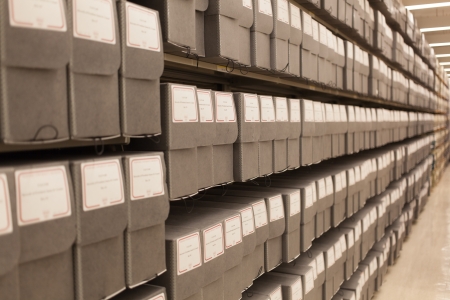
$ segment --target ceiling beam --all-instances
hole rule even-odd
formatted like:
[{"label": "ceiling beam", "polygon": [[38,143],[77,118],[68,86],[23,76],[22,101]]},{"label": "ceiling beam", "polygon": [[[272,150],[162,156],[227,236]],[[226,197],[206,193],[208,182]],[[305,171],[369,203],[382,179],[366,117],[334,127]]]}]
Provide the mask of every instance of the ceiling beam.
[{"label": "ceiling beam", "polygon": [[450,42],[450,30],[446,31],[442,31],[430,32],[423,33],[425,34],[425,37],[429,44],[436,43]]}]

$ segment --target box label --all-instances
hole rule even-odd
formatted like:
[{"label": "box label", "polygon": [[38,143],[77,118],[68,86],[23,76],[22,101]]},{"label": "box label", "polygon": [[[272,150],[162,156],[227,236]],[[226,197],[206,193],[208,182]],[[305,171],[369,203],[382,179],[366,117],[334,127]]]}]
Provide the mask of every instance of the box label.
[{"label": "box label", "polygon": [[261,226],[267,225],[267,214],[266,205],[264,201],[261,201],[254,204],[252,204],[254,216],[255,223],[255,227],[258,228],[263,227]]},{"label": "box label", "polygon": [[165,299],[165,295],[166,294],[162,293],[158,295],[149,299],[150,300],[165,300],[166,298]]},{"label": "box label", "polygon": [[266,96],[260,96],[261,112],[261,122],[275,122],[275,112],[274,105],[272,97]]},{"label": "box label", "polygon": [[309,293],[314,287],[314,280],[313,275],[311,270],[309,270],[305,275],[305,294]]},{"label": "box label", "polygon": [[277,97],[275,98],[276,104],[276,121],[279,122],[289,122],[288,115],[287,98],[281,98]]},{"label": "box label", "polygon": [[213,106],[212,103],[211,92],[208,90],[197,90],[197,95],[199,110],[200,118],[200,122],[203,123],[209,123],[214,122]]},{"label": "box label", "polygon": [[198,118],[197,99],[195,89],[194,87],[186,86],[180,86],[172,85],[172,117],[174,123],[191,122],[198,122]]},{"label": "box label", "polygon": [[73,19],[74,37],[84,39],[100,42],[111,44],[116,44],[115,18],[113,5],[114,5],[112,0],[73,0]]},{"label": "box label", "polygon": [[9,191],[8,187],[7,178],[5,174],[0,174],[0,236],[10,233],[13,231],[12,217],[11,212],[11,208]]},{"label": "box label", "polygon": [[64,10],[63,0],[9,0],[9,15],[10,25],[13,27],[17,27],[30,28],[63,32],[67,31],[67,26]]},{"label": "box label", "polygon": [[63,166],[20,170],[15,172],[16,190],[18,221],[19,226],[23,226],[52,220],[70,216],[71,214],[71,203],[66,172],[66,168]]},{"label": "box label", "polygon": [[245,122],[260,122],[260,112],[259,103],[257,95],[249,94],[244,94],[245,114]]},{"label": "box label", "polygon": [[269,0],[258,0],[259,8],[259,13],[265,14],[269,16],[273,16],[272,7],[271,1]]},{"label": "box label", "polygon": [[126,9],[127,23],[126,21],[127,29],[127,46],[147,50],[158,52],[161,52],[159,22],[157,13],[144,7],[127,2],[125,5]]},{"label": "box label", "polygon": [[314,35],[313,34],[312,23],[312,18],[309,14],[304,11],[302,11],[303,21],[303,27],[304,33],[310,36]]},{"label": "box label", "polygon": [[276,221],[280,219],[284,218],[284,208],[282,198],[281,196],[274,196],[276,197],[269,198],[270,212],[270,222]]},{"label": "box label", "polygon": [[285,22],[283,23],[289,24],[289,12],[288,1],[286,0],[278,0],[277,3],[278,12],[278,16],[277,17],[278,21]]},{"label": "box label", "polygon": [[164,178],[161,159],[160,156],[146,156],[142,157],[130,158],[130,185],[131,183],[130,196],[130,200],[137,200],[164,195]]},{"label": "box label", "polygon": [[294,300],[301,300],[302,298],[302,288],[301,279],[298,279],[291,287],[292,292],[291,295],[291,299]]},{"label": "box label", "polygon": [[300,9],[296,6],[291,3],[290,4],[290,10],[291,14],[290,15],[291,19],[290,20],[291,26],[299,30],[302,30],[301,25]]},{"label": "box label", "polygon": [[314,120],[316,123],[319,122],[323,122],[323,116],[322,103],[318,102],[314,102],[313,104],[314,108]]},{"label": "box label", "polygon": [[87,211],[124,203],[124,198],[122,174],[119,159],[111,160],[85,163],[81,163],[82,186],[83,192],[83,211]]},{"label": "box label", "polygon": [[215,92],[216,108],[216,122],[221,123],[232,122],[236,122],[236,116],[233,95],[230,93]]},{"label": "box label", "polygon": [[295,99],[289,99],[290,103],[290,122],[300,122],[301,120],[300,101],[301,100]]},{"label": "box label", "polygon": [[309,100],[304,100],[304,118],[305,122],[314,122],[314,111],[313,102]]},{"label": "box label", "polygon": [[291,194],[290,195],[290,216],[293,216],[299,213],[300,213],[301,206],[300,199],[300,192],[298,191]]},{"label": "box label", "polygon": [[319,26],[318,22],[313,19],[312,22],[312,35],[314,40],[318,42],[319,42]]},{"label": "box label", "polygon": [[194,269],[202,265],[201,256],[200,236],[198,232],[189,235],[181,238],[177,240],[177,247],[178,253],[177,257],[178,275],[181,275]]},{"label": "box label", "polygon": [[222,224],[220,223],[207,229],[203,233],[203,237],[204,243],[203,247],[204,251],[204,261],[205,263],[223,254],[224,252],[224,242]]},{"label": "box label", "polygon": [[233,217],[225,220],[225,248],[227,249],[242,242],[242,225],[241,216],[237,215]]},{"label": "box label", "polygon": [[309,185],[308,187],[305,187],[305,208],[308,208],[312,206],[314,202],[313,200],[313,196],[312,189]]},{"label": "box label", "polygon": [[245,209],[240,211],[241,215],[242,225],[242,234],[244,237],[255,232],[255,223],[253,215],[253,211],[251,207]]},{"label": "box label", "polygon": [[243,0],[243,6],[249,9],[253,9],[253,7],[252,0]]}]

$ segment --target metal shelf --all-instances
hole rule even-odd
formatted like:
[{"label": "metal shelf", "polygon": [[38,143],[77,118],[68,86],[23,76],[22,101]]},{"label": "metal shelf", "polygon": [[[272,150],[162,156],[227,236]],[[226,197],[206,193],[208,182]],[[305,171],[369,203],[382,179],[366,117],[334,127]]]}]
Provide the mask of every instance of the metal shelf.
[{"label": "metal shelf", "polygon": [[225,66],[208,63],[189,58],[169,54],[165,54],[165,69],[161,80],[164,82],[177,82],[196,85],[201,87],[226,90],[227,91],[237,91],[261,93],[268,93],[275,96],[296,97],[302,97],[325,102],[359,105],[363,103],[367,106],[374,107],[380,107],[412,111],[445,114],[447,112],[439,111],[435,111],[430,109],[414,107],[410,105],[389,101],[374,97],[362,95],[352,92],[335,89],[327,86],[316,85],[296,77],[278,77],[274,74],[269,75],[243,71],[238,68],[230,69]]}]

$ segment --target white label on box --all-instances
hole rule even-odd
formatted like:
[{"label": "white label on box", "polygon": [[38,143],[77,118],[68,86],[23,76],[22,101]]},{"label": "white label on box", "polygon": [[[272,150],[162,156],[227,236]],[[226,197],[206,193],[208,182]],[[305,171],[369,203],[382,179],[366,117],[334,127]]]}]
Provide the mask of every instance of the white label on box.
[{"label": "white label on box", "polygon": [[270,294],[270,300],[282,300],[282,296],[281,287],[278,287],[275,291]]},{"label": "white label on box", "polygon": [[329,176],[325,178],[326,186],[326,195],[329,196],[327,195],[332,195],[334,192],[333,187],[334,189],[333,184],[332,178],[333,177]]},{"label": "white label on box", "polygon": [[172,117],[174,123],[191,122],[198,122],[198,118],[197,99],[196,95],[195,88],[190,86],[184,86],[172,85]]},{"label": "white label on box", "polygon": [[242,242],[242,223],[240,214],[225,220],[225,248],[227,249]]},{"label": "white label on box", "polygon": [[197,95],[199,110],[200,118],[200,122],[205,123],[209,123],[214,122],[213,112],[213,108],[211,95],[211,91],[207,90],[201,90],[197,89]]},{"label": "white label on box", "polygon": [[347,250],[347,247],[345,235],[342,235],[340,238],[340,243],[341,251],[343,252]]},{"label": "white label on box", "polygon": [[11,233],[13,230],[12,218],[11,213],[11,208],[9,192],[6,174],[0,174],[0,236],[6,234]]},{"label": "white label on box", "polygon": [[23,226],[71,216],[71,203],[65,166],[56,166],[54,167],[20,170],[15,172],[16,190],[17,206],[18,222],[19,226]]},{"label": "white label on box", "polygon": [[305,275],[305,294],[308,294],[314,287],[314,280],[312,272],[312,270],[309,270]]},{"label": "white label on box", "polygon": [[259,7],[259,11],[260,13],[265,14],[269,16],[273,16],[271,0],[258,0]]},{"label": "white label on box", "polygon": [[318,42],[319,42],[319,23],[317,21],[313,19],[312,22],[313,39]]},{"label": "white label on box", "polygon": [[314,102],[313,104],[314,108],[314,120],[316,123],[319,122],[323,122],[323,116],[322,103],[318,102]]},{"label": "white label on box", "polygon": [[21,27],[57,31],[67,31],[67,27],[64,10],[63,0],[9,0],[9,13],[10,25],[14,27]]},{"label": "white label on box", "polygon": [[291,287],[292,292],[291,295],[291,299],[294,300],[301,300],[302,298],[302,288],[301,279],[299,278]]},{"label": "white label on box", "polygon": [[325,181],[324,179],[320,179],[317,181],[318,195],[318,199],[322,199],[323,198],[327,195],[326,190]]},{"label": "white label on box", "polygon": [[339,241],[334,244],[335,258],[337,260],[341,258],[342,256],[342,251],[340,241]]},{"label": "white label on box", "polygon": [[220,123],[229,122],[236,122],[236,116],[234,102],[232,93],[215,92],[216,116],[216,122]]},{"label": "white label on box", "polygon": [[320,253],[315,259],[317,267],[317,274],[321,274],[325,269],[324,257],[323,253]]},{"label": "white label on box", "polygon": [[348,248],[349,248],[353,247],[354,243],[354,234],[353,230],[347,235],[348,241]]},{"label": "white label on box", "polygon": [[83,163],[81,165],[82,184],[83,192],[83,211],[87,211],[124,203],[124,198],[122,174],[119,159],[109,160],[95,162]]},{"label": "white label on box", "polygon": [[338,54],[342,56],[343,58],[345,55],[344,41],[342,39],[338,38],[337,39],[337,50]]},{"label": "white label on box", "polygon": [[291,21],[291,26],[299,30],[301,30],[301,23],[300,10],[297,6],[290,3]]},{"label": "white label on box", "polygon": [[326,121],[329,122],[335,122],[334,117],[334,113],[332,104],[325,104]]},{"label": "white label on box", "polygon": [[336,42],[336,37],[331,31],[327,29],[327,43],[329,48],[334,50]]},{"label": "white label on box", "polygon": [[334,247],[332,247],[326,251],[327,257],[327,268],[331,267],[335,262]]},{"label": "white label on box", "polygon": [[163,172],[161,158],[157,156],[150,156],[130,158],[130,182],[131,186],[130,191],[130,196],[131,200],[137,200],[164,195],[164,180],[165,180]]},{"label": "white label on box", "polygon": [[308,35],[311,36],[313,35],[312,24],[312,19],[311,15],[310,15],[304,11],[302,11],[303,21],[303,32]]},{"label": "white label on box", "polygon": [[189,235],[181,238],[177,240],[177,250],[178,254],[177,259],[177,265],[178,267],[177,274],[180,275],[190,271],[202,265],[201,256],[200,236],[198,232]]},{"label": "white label on box", "polygon": [[300,199],[300,191],[298,191],[291,194],[290,195],[290,216],[293,216],[299,213],[300,213],[301,206]]},{"label": "white label on box", "polygon": [[287,103],[287,99],[285,98],[276,97],[275,99],[276,103],[276,121],[279,122],[287,122],[289,121],[288,116],[288,110]]},{"label": "white label on box", "polygon": [[349,181],[348,179],[349,183],[349,186],[351,186],[355,184],[355,176],[354,171],[355,170],[351,169],[349,171],[348,169]]},{"label": "white label on box", "polygon": [[317,195],[316,184],[312,184],[311,186],[312,190],[312,195],[313,203],[316,203],[317,201]]},{"label": "white label on box", "polygon": [[253,215],[253,211],[251,207],[245,209],[240,211],[241,215],[242,225],[242,233],[244,237],[255,232],[255,223]]},{"label": "white label on box", "polygon": [[304,118],[305,122],[314,122],[314,109],[313,102],[309,100],[303,100],[304,102]]},{"label": "white label on box", "polygon": [[253,7],[252,0],[243,0],[243,6],[249,9],[253,9]]},{"label": "white label on box", "polygon": [[341,118],[339,106],[335,104],[333,106],[334,122],[341,122]]},{"label": "white label on box", "polygon": [[272,97],[268,96],[258,96],[260,97],[261,111],[261,122],[275,122],[275,112],[274,105]]},{"label": "white label on box", "polygon": [[156,296],[149,299],[150,300],[166,300],[165,295],[164,293],[160,293],[160,294]]},{"label": "white label on box", "polygon": [[274,196],[276,197],[269,198],[270,212],[270,222],[276,221],[280,219],[284,218],[284,208],[282,198],[281,196]]},{"label": "white label on box", "polygon": [[305,208],[308,208],[312,206],[314,202],[313,199],[313,195],[311,186],[307,186],[309,187],[305,187]]},{"label": "white label on box", "polygon": [[337,192],[341,191],[343,187],[342,188],[341,174],[337,174],[333,177],[335,177],[335,188],[336,192]]},{"label": "white label on box", "polygon": [[327,32],[325,26],[321,24],[319,24],[319,40],[322,45],[324,45],[328,46],[327,41]]},{"label": "white label on box", "polygon": [[84,39],[111,44],[116,44],[115,18],[113,4],[114,6],[113,0],[73,0],[73,19],[74,37]]},{"label": "white label on box", "polygon": [[224,242],[222,224],[223,223],[219,223],[203,231],[203,239],[204,243],[203,247],[204,251],[204,261],[205,263],[223,254],[224,252]]},{"label": "white label on box", "polygon": [[157,13],[144,7],[127,2],[126,4],[127,28],[127,46],[147,50],[161,52],[159,22]]},{"label": "white label on box", "polygon": [[295,99],[289,99],[290,103],[290,122],[300,122],[301,120],[300,101],[301,100]]},{"label": "white label on box", "polygon": [[378,266],[377,267],[377,262],[375,257],[370,263],[369,267],[370,271],[370,276],[372,276],[376,270]]},{"label": "white label on box", "polygon": [[286,0],[278,0],[277,2],[278,14],[277,18],[278,20],[287,24],[289,24],[289,12],[288,1]]},{"label": "white label on box", "polygon": [[348,119],[347,118],[347,114],[345,106],[341,105],[340,106],[340,118],[341,122],[343,122],[347,123]]},{"label": "white label on box", "polygon": [[354,46],[351,42],[347,41],[346,44],[347,42],[347,54],[348,58],[353,59],[353,46]]},{"label": "white label on box", "polygon": [[260,112],[259,103],[257,95],[249,94],[244,94],[245,116],[245,122],[260,122]]},{"label": "white label on box", "polygon": [[255,226],[257,228],[259,228],[265,225],[267,225],[267,214],[266,205],[264,201],[260,201],[252,205],[254,214]]},{"label": "white label on box", "polygon": [[308,266],[310,266],[312,268],[313,272],[313,275],[315,281],[317,277],[317,270],[316,261],[314,260],[310,262]]}]

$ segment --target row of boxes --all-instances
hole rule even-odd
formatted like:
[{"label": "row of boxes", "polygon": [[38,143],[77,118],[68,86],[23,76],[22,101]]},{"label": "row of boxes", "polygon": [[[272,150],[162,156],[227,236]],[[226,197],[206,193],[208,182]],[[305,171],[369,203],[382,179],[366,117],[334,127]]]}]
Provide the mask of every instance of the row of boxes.
[{"label": "row of boxes", "polygon": [[1,118],[1,140],[6,143],[37,143],[62,141],[70,139],[79,140],[89,140],[108,139],[121,136],[132,137],[145,137],[161,134],[160,113],[159,81],[164,68],[164,56],[161,30],[158,12],[124,1],[58,0],[35,6],[32,2],[13,1],[2,1],[2,10],[7,12],[0,25],[2,32],[1,48],[3,53],[0,68],[3,92],[0,100],[3,107]]},{"label": "row of boxes", "polygon": [[170,211],[166,184],[163,153],[135,152],[100,157],[78,156],[47,160],[29,157],[3,163],[0,169],[1,197],[0,206],[1,220],[0,243],[0,294],[7,299],[107,299],[122,291],[127,287],[132,288],[148,281],[166,271],[164,236],[165,221]]},{"label": "row of boxes", "polygon": [[[321,236],[334,236],[338,231],[329,232],[331,228],[341,227],[353,222],[363,222],[363,229],[377,223],[377,211],[386,210],[388,224],[392,223],[403,207],[407,188],[406,178],[400,179],[407,169],[398,170],[399,181],[394,175],[396,168],[405,164],[406,156],[395,156],[398,151],[403,152],[408,145],[416,145],[415,154],[409,154],[419,160],[429,153],[431,139],[423,137],[395,146],[364,152],[311,167],[306,171],[302,169],[271,176],[265,179],[258,179],[250,183],[236,183],[223,188],[211,189],[192,199],[172,202],[170,213],[166,223],[167,272],[153,280],[152,284],[166,286],[169,299],[240,299],[241,291],[252,285],[254,279],[277,268],[282,263],[289,264],[302,253],[308,251]],[[430,177],[424,166],[431,166],[431,160],[427,159],[418,167],[417,184],[422,184],[422,179]],[[360,257],[364,257],[374,242],[365,242]],[[380,201],[373,205],[369,199],[374,196]]]},{"label": "row of boxes", "polygon": [[135,150],[149,150],[164,151],[168,175],[167,179],[170,200],[195,194],[200,190],[235,181],[241,182],[319,162],[323,160],[374,148],[432,131],[435,125],[445,123],[446,118],[425,113],[406,112],[324,103],[303,99],[291,99],[245,93],[233,93],[198,89],[194,86],[167,83],[161,85],[161,117],[163,133],[158,139],[133,139],[129,148]]},{"label": "row of boxes", "polygon": [[[388,265],[393,265],[399,255],[405,237],[411,233],[412,220],[417,219],[420,209],[417,205],[427,203],[429,172],[424,177],[427,181],[418,183],[420,193],[409,203],[405,205],[405,189],[400,189],[395,181],[384,193],[368,200],[367,204],[350,219],[346,220],[335,229],[330,230],[321,237],[313,242],[313,246],[290,263],[284,263],[270,272],[259,277],[249,289],[242,294],[243,299],[318,299],[371,299],[375,291],[379,290],[386,274]],[[428,170],[431,165],[431,159],[425,159],[422,164],[427,166]]]}]

